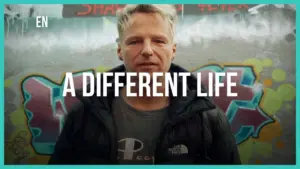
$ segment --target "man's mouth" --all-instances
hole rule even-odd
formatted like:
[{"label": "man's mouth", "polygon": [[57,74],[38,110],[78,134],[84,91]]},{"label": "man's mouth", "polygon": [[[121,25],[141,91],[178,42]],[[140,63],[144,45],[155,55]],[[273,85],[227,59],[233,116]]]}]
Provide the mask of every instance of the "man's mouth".
[{"label": "man's mouth", "polygon": [[138,64],[138,66],[153,66],[157,65],[157,64],[150,62],[146,62]]}]

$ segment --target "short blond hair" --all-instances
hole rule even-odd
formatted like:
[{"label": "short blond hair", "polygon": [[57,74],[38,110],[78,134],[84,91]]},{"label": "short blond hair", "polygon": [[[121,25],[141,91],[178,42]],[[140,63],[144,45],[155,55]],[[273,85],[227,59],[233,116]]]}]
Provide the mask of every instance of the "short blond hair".
[{"label": "short blond hair", "polygon": [[157,13],[161,15],[169,23],[171,30],[172,35],[174,40],[174,36],[176,27],[175,25],[177,21],[177,11],[174,5],[162,4],[128,4],[123,8],[117,11],[116,15],[117,17],[117,26],[119,37],[119,41],[122,37],[124,30],[129,23],[131,15],[135,13]]}]

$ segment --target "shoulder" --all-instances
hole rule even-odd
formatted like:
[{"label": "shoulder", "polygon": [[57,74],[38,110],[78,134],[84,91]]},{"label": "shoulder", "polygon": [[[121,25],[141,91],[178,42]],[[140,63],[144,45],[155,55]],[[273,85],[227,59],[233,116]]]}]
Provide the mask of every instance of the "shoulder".
[{"label": "shoulder", "polygon": [[68,112],[67,117],[68,118],[72,118],[72,119],[76,118],[80,116],[82,116],[82,115],[84,111],[84,104],[80,101],[78,101],[72,105],[67,111]]},{"label": "shoulder", "polygon": [[84,114],[86,113],[84,109],[84,104],[80,101],[78,101],[70,107],[67,111],[68,113],[65,115],[64,120],[64,126],[68,128],[68,129],[74,131],[72,132],[76,132],[82,127],[82,123],[84,118]]},{"label": "shoulder", "polygon": [[223,112],[220,108],[216,107],[216,108],[203,112],[203,121],[213,134],[214,133],[224,135],[228,134],[226,133],[231,133],[231,127],[228,119],[224,111]]},{"label": "shoulder", "polygon": [[226,116],[224,112],[218,107],[216,107],[214,108],[203,112],[204,116],[209,120],[213,122],[216,122],[222,119],[226,118]]},{"label": "shoulder", "polygon": [[[82,94],[82,89],[77,89],[76,92],[76,98],[72,98],[76,100],[67,110],[68,113],[67,114],[65,120],[69,119],[77,123],[81,121],[82,118],[83,120],[84,115],[88,114],[89,109],[91,106],[94,98],[92,97],[83,97]],[[88,88],[89,90],[89,87]]]}]

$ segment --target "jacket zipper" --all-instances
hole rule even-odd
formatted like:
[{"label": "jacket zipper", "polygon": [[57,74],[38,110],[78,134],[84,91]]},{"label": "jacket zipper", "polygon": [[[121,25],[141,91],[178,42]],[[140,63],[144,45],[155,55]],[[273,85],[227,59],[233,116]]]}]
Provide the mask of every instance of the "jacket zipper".
[{"label": "jacket zipper", "polygon": [[169,123],[168,125],[164,127],[160,134],[156,143],[155,153],[154,164],[159,164],[161,161],[160,162],[161,158],[156,159],[158,158],[155,157],[159,157],[163,154],[160,151],[162,150],[160,149],[166,146],[161,144],[165,144],[164,139],[165,133],[166,133],[171,129],[171,125]]}]

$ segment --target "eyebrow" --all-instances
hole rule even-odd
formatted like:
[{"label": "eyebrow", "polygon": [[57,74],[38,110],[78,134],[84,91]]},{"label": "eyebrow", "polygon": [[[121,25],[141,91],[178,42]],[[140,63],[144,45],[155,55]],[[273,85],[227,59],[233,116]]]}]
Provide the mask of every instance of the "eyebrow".
[{"label": "eyebrow", "polygon": [[[134,35],[127,37],[125,40],[125,42],[136,39],[141,39],[142,37],[138,35]],[[160,39],[167,40],[169,39],[165,36],[161,34],[159,35],[151,35],[151,38]]]},{"label": "eyebrow", "polygon": [[127,41],[135,39],[140,39],[141,37],[142,36],[132,35],[134,36],[130,36],[125,39],[125,41]]}]

